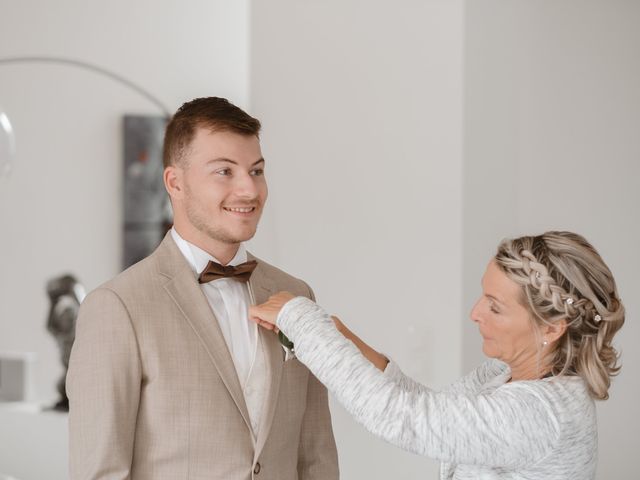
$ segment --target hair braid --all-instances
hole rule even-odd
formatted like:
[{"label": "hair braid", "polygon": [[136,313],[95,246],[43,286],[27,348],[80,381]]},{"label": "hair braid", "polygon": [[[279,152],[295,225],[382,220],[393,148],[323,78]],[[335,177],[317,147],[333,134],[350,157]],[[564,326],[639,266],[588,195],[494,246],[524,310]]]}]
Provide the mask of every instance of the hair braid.
[{"label": "hair braid", "polygon": [[601,399],[607,399],[611,376],[616,374],[620,368],[618,364],[619,354],[611,344],[612,338],[624,322],[624,307],[619,299],[612,274],[593,247],[581,236],[568,232],[548,232],[540,236],[519,238],[502,242],[498,249],[495,259],[500,268],[523,289],[523,303],[532,312],[534,321],[538,324],[553,324],[559,321],[566,321],[567,329],[555,346],[551,362],[552,371],[557,375],[566,374],[580,375],[586,382],[593,397]]}]

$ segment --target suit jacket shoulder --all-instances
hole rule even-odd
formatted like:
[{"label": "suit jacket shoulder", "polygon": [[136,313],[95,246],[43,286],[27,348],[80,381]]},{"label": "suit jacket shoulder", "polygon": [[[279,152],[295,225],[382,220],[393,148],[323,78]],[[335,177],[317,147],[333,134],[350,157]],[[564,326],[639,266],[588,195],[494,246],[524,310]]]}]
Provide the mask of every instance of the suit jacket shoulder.
[{"label": "suit jacket shoulder", "polygon": [[278,291],[288,291],[293,294],[310,298],[314,298],[313,291],[307,283],[262,260],[248,252],[249,259],[256,260],[259,266],[257,273],[263,277],[262,280],[263,283],[270,283],[269,288],[274,294]]},{"label": "suit jacket shoulder", "polygon": [[122,300],[139,299],[145,296],[163,295],[164,291],[162,287],[165,283],[178,274],[190,270],[190,266],[168,233],[154,252],[101,285],[96,289],[105,289],[110,290],[119,296]]},{"label": "suit jacket shoulder", "polygon": [[[155,251],[149,256],[128,268],[110,280],[102,284],[97,288],[110,290],[118,296],[125,303],[132,301],[136,302],[153,299],[160,295],[164,295],[163,285],[170,280],[178,275],[188,278],[193,277],[193,281],[197,282],[189,264],[168,234]],[[271,293],[285,290],[297,295],[314,298],[313,292],[307,283],[291,275],[248,252],[248,259],[258,261],[258,266],[252,277],[252,284],[255,278],[256,282]]]}]

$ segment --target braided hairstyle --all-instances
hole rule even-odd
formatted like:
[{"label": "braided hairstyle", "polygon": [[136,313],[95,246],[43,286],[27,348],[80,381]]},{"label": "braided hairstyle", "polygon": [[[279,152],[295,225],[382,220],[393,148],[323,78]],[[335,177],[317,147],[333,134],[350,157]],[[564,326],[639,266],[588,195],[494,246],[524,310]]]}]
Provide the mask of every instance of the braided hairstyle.
[{"label": "braided hairstyle", "polygon": [[500,269],[523,288],[522,304],[531,311],[533,320],[537,325],[550,324],[565,320],[567,327],[563,335],[551,346],[550,359],[551,372],[555,375],[577,375],[583,378],[587,385],[591,396],[597,399],[607,399],[612,376],[620,371],[619,354],[612,345],[613,336],[624,325],[625,309],[618,295],[613,275],[598,253],[582,236],[569,232],[551,231],[538,236],[528,236],[505,240],[499,245],[495,260]]}]

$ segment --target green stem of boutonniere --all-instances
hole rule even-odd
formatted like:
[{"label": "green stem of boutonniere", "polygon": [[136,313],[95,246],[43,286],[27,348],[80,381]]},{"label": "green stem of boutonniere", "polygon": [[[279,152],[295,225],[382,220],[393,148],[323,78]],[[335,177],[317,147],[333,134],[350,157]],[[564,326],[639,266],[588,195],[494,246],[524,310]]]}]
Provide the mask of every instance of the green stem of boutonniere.
[{"label": "green stem of boutonniere", "polygon": [[294,345],[282,331],[278,331],[278,337],[281,344],[286,348],[292,351],[293,351]]}]

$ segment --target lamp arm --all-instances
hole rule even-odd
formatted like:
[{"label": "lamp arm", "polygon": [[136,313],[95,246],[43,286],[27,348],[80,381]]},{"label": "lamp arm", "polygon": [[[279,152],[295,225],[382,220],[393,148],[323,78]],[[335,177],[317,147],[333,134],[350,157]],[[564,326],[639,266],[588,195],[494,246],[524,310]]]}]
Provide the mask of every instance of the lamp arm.
[{"label": "lamp arm", "polygon": [[75,67],[90,71],[102,75],[115,81],[137,92],[160,109],[166,117],[170,117],[171,115],[168,109],[159,99],[143,88],[131,81],[116,73],[110,71],[104,68],[84,61],[61,57],[51,56],[19,56],[15,57],[0,57],[0,65],[26,63],[48,63]]}]

